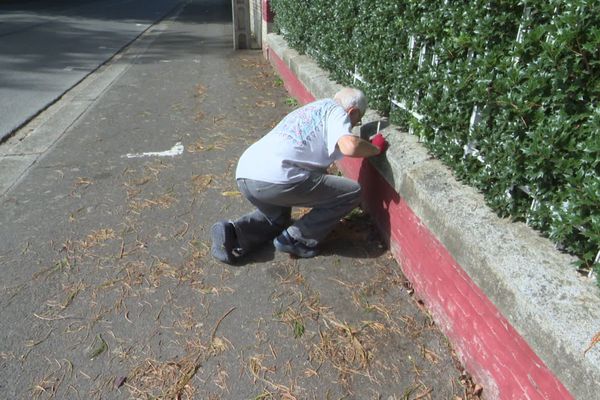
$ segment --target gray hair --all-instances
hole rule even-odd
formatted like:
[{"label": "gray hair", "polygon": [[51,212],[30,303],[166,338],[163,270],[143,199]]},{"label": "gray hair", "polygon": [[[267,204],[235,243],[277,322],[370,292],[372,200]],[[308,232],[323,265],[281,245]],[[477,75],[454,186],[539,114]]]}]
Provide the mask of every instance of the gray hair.
[{"label": "gray hair", "polygon": [[367,106],[367,100],[365,94],[361,90],[349,87],[344,87],[339,91],[335,94],[334,98],[346,111],[353,107],[357,107],[361,111],[361,115],[365,114]]}]

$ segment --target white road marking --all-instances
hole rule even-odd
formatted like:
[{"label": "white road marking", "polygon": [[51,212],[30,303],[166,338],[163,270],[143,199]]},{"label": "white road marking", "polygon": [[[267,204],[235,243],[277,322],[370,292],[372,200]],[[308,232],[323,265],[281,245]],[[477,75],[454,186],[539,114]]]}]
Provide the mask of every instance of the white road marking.
[{"label": "white road marking", "polygon": [[131,153],[129,153],[121,157],[134,158],[151,157],[155,156],[162,157],[174,157],[182,154],[184,150],[184,147],[181,142],[177,142],[170,150],[159,152]]}]

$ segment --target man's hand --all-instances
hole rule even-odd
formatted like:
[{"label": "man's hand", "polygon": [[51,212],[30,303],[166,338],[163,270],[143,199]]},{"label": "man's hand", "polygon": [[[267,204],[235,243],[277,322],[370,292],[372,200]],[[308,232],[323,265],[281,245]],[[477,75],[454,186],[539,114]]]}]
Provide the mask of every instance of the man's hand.
[{"label": "man's hand", "polygon": [[[368,140],[364,140],[359,137],[351,135],[343,135],[338,141],[338,146],[342,154],[349,157],[370,157],[382,154],[387,148],[387,143],[383,137],[382,137],[374,142]],[[380,144],[382,139],[385,144]],[[379,146],[375,144],[379,142]],[[373,139],[375,139],[376,135]]]},{"label": "man's hand", "polygon": [[386,139],[385,139],[381,133],[377,133],[376,135],[372,137],[370,141],[374,146],[378,148],[379,151],[377,155],[381,155],[382,154],[386,151],[389,146],[389,144]]}]

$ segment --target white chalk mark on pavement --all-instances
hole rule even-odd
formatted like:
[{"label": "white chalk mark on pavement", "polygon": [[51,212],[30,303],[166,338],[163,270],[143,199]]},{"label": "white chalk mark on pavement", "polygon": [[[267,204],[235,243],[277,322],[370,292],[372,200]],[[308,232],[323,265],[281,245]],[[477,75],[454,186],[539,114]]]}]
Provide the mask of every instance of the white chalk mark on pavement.
[{"label": "white chalk mark on pavement", "polygon": [[155,156],[162,157],[174,157],[182,154],[184,150],[184,146],[178,141],[170,150],[159,152],[131,153],[129,153],[121,157],[134,158],[151,157]]}]

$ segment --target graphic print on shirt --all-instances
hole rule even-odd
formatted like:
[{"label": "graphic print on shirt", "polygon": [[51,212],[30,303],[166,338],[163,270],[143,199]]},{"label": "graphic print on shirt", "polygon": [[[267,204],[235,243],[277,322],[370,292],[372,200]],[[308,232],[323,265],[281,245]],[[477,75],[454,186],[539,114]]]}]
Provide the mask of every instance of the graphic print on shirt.
[{"label": "graphic print on shirt", "polygon": [[275,129],[277,133],[286,139],[292,141],[294,145],[300,147],[305,146],[315,138],[322,129],[323,120],[322,115],[325,109],[322,102],[316,102],[305,106],[297,110],[286,117],[281,122]]}]

